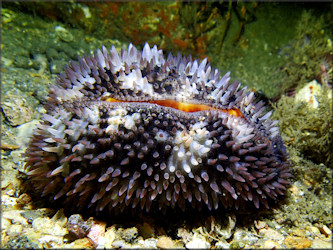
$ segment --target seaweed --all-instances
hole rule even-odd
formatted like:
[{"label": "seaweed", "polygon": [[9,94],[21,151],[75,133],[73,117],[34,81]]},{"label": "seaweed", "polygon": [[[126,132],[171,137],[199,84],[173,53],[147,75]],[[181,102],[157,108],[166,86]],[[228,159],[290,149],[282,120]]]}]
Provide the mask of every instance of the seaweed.
[{"label": "seaweed", "polygon": [[277,218],[283,218],[284,224],[290,227],[298,227],[309,222],[314,223],[322,223],[329,226],[332,222],[331,211],[332,202],[331,204],[332,191],[331,184],[333,167],[332,162],[332,135],[333,131],[332,108],[332,89],[327,86],[321,86],[320,91],[315,96],[318,106],[314,105],[310,102],[300,101],[293,97],[287,96],[282,96],[276,104],[272,105],[275,111],[272,117],[274,119],[278,119],[282,137],[286,144],[289,155],[289,160],[293,168],[294,181],[287,195],[286,203],[276,215]]},{"label": "seaweed", "polygon": [[279,120],[280,129],[281,129],[282,136],[288,146],[295,149],[307,159],[319,164],[322,163],[333,168],[332,163],[332,158],[331,137],[333,132],[332,111],[332,98],[330,95],[331,90],[328,88],[322,88],[320,92],[316,97],[318,103],[318,107],[314,108],[306,102],[295,102],[294,98],[286,96],[282,96],[278,102],[274,106],[275,111],[273,117]]},{"label": "seaweed", "polygon": [[[308,82],[314,79],[316,79],[321,82],[321,69],[322,65],[329,65],[331,61],[332,42],[330,38],[329,28],[332,27],[332,20],[330,14],[317,16],[311,11],[303,10],[300,19],[297,24],[295,39],[287,46],[281,50],[281,54],[285,61],[285,64],[281,70],[286,73],[282,86],[282,90],[287,90],[294,87],[301,88]],[[330,79],[328,81],[332,82],[332,75],[330,75]]]}]

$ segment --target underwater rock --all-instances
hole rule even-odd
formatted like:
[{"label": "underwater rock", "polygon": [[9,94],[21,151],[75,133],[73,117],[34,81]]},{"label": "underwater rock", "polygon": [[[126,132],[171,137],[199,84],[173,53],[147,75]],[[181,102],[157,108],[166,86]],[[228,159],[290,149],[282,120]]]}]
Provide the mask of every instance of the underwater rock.
[{"label": "underwater rock", "polygon": [[60,26],[56,26],[55,28],[55,32],[58,37],[63,41],[65,42],[69,42],[73,41],[74,38],[72,34],[66,29]]}]

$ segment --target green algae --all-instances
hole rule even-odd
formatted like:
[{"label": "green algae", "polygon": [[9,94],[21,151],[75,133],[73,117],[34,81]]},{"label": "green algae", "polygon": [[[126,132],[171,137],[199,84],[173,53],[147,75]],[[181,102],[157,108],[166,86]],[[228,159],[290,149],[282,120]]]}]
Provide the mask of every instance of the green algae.
[{"label": "green algae", "polygon": [[306,159],[293,148],[289,148],[290,159],[293,165],[293,172],[295,181],[287,193],[287,196],[285,201],[276,212],[274,216],[276,218],[281,218],[281,222],[288,228],[299,228],[316,223],[323,224],[330,226],[332,225],[332,199],[331,201],[332,193],[331,183],[332,169],[322,164],[316,164],[311,161]]},{"label": "green algae", "polygon": [[[316,16],[312,11],[303,10],[299,21],[296,26],[296,32],[295,37],[291,44],[283,49],[281,53],[286,63],[285,64],[282,69],[286,74],[283,80],[282,87],[283,91],[295,85],[299,88],[303,87],[308,82],[314,79],[320,79],[321,72],[320,69],[320,65],[329,63],[329,59],[328,59],[332,52],[332,41],[328,31],[331,26],[332,28],[332,18],[328,15],[324,15]],[[332,83],[332,78],[330,80]]]},{"label": "green algae", "polygon": [[320,93],[316,98],[318,102],[318,108],[312,108],[307,102],[295,102],[295,98],[284,96],[275,104],[275,110],[273,118],[279,120],[279,124],[283,139],[288,146],[293,148],[302,154],[305,158],[313,161],[317,163],[323,163],[332,166],[331,145],[331,136],[333,131],[332,112],[332,99],[328,97],[328,93],[329,89],[322,89]]},{"label": "green algae", "polygon": [[273,106],[275,110],[272,118],[279,120],[280,131],[288,149],[289,159],[293,169],[294,181],[288,193],[285,202],[275,216],[283,218],[283,223],[289,227],[299,227],[311,223],[321,223],[328,225],[332,225],[331,209],[332,203],[331,199],[332,193],[331,183],[332,179],[332,153],[331,137],[333,132],[332,109],[332,102],[331,89],[323,86],[315,98],[318,102],[318,106],[314,107],[311,103],[300,101],[296,102],[295,97],[282,96],[278,102]]}]

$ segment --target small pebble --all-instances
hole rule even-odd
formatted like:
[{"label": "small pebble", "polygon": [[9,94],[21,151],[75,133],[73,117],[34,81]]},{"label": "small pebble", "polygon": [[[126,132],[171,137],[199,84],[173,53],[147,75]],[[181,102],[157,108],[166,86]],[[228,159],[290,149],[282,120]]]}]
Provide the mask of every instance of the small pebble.
[{"label": "small pebble", "polygon": [[310,240],[307,238],[295,236],[295,237],[288,236],[284,241],[285,244],[287,248],[300,248],[304,249],[305,248],[309,248],[311,245],[311,240]]},{"label": "small pebble", "polygon": [[31,136],[33,133],[34,129],[35,129],[37,124],[39,124],[39,120],[32,120],[29,122],[27,122],[17,127],[18,134],[17,135],[16,140],[17,144],[23,147],[26,147],[30,141]]},{"label": "small pebble", "polygon": [[309,228],[308,226],[308,230],[312,236],[317,236],[321,234],[319,229],[318,228],[314,226],[310,226]]},{"label": "small pebble", "polygon": [[59,248],[63,243],[63,237],[59,236],[56,236],[46,235],[38,239],[38,240],[41,245],[46,248]]},{"label": "small pebble", "polygon": [[141,247],[146,249],[149,248],[157,248],[157,239],[151,238],[144,240],[138,240],[138,242],[141,246]]},{"label": "small pebble", "polygon": [[69,232],[64,228],[59,225],[49,218],[45,217],[47,218],[37,218],[33,221],[32,226],[34,229],[34,230],[39,232],[43,234],[47,234],[55,236],[63,236]]},{"label": "small pebble", "polygon": [[116,231],[115,227],[111,226],[113,227],[108,228],[105,233],[104,235],[105,241],[104,247],[107,249],[108,249],[112,248],[112,244],[116,237]]},{"label": "small pebble", "polygon": [[198,249],[198,248],[202,249],[206,249],[210,248],[210,243],[206,241],[206,239],[202,236],[195,234],[192,239],[191,241],[186,244],[186,248],[191,249]]},{"label": "small pebble", "polygon": [[223,228],[219,229],[219,235],[225,239],[230,239],[232,236],[235,229],[236,223],[236,217],[234,216],[228,216],[228,223],[226,227],[221,227]]},{"label": "small pebble", "polygon": [[232,241],[230,245],[230,249],[243,249],[245,247],[245,243],[241,241]]},{"label": "small pebble", "polygon": [[324,225],[318,229],[322,232],[321,233],[325,234],[326,238],[327,237],[331,234],[332,234],[332,231],[325,225]]},{"label": "small pebble", "polygon": [[88,238],[81,238],[83,239],[78,239],[73,242],[69,244],[67,244],[66,243],[65,248],[76,248],[87,249],[91,249],[95,248],[92,243]]},{"label": "small pebble", "polygon": [[175,246],[173,240],[169,237],[163,236],[159,238],[156,244],[156,247],[163,249],[166,249],[175,248]]},{"label": "small pebble", "polygon": [[280,245],[285,237],[279,232],[271,228],[264,228],[259,231],[259,235],[265,238],[266,239],[270,239],[274,241],[279,242]]},{"label": "small pebble", "polygon": [[191,239],[192,241],[193,233],[189,232],[187,229],[183,228],[179,228],[177,234],[178,237],[182,239],[185,244],[189,242]]},{"label": "small pebble", "polygon": [[128,244],[123,240],[115,240],[117,241],[113,241],[112,246],[114,248],[126,248],[126,247]]},{"label": "small pebble", "polygon": [[72,34],[66,29],[60,26],[56,26],[55,28],[55,32],[56,34],[62,41],[67,42],[71,42],[74,38]]},{"label": "small pebble", "polygon": [[87,236],[87,237],[91,239],[95,246],[97,246],[99,243],[99,239],[100,237],[104,237],[106,225],[106,222],[99,221],[95,220],[93,220],[91,227]]},{"label": "small pebble", "polygon": [[96,249],[104,249],[106,241],[105,237],[99,237],[98,240],[97,244]]},{"label": "small pebble", "polygon": [[224,240],[220,241],[218,241],[215,245],[216,248],[221,249],[228,249],[230,248],[230,244],[228,243]]},{"label": "small pebble", "polygon": [[30,195],[26,194],[28,193],[24,193],[20,195],[17,200],[17,204],[21,207],[23,207],[29,203],[31,202],[31,198]]},{"label": "small pebble", "polygon": [[123,229],[119,229],[119,231],[121,238],[125,240],[125,241],[131,243],[129,242],[133,242],[133,241],[138,235],[138,231],[136,227],[132,227],[132,228]]},{"label": "small pebble", "polygon": [[238,241],[246,243],[246,244],[251,245],[257,242],[259,237],[255,234],[252,234],[245,230],[241,228],[236,228],[234,234],[233,232],[233,236],[232,240],[235,241],[237,240]]},{"label": "small pebble", "polygon": [[63,208],[58,211],[57,212],[51,219],[52,220],[60,226],[62,227],[66,227],[67,222],[67,218],[64,213],[64,209]]},{"label": "small pebble", "polygon": [[267,223],[264,221],[256,220],[255,219],[254,224],[256,228],[257,229],[268,228]]},{"label": "small pebble", "polygon": [[272,240],[268,240],[264,242],[263,247],[265,249],[278,249],[282,247],[276,242]]},{"label": "small pebble", "polygon": [[67,229],[70,235],[76,239],[79,239],[85,237],[88,233],[90,229],[92,222],[90,221],[84,221],[81,215],[79,214],[74,214],[69,217],[67,223]]}]

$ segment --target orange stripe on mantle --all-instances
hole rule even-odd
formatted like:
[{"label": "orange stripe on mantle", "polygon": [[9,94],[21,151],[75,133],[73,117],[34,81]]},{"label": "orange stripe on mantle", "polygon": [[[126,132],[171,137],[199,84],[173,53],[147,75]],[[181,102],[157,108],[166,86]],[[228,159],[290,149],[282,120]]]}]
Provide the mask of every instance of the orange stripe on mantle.
[{"label": "orange stripe on mantle", "polygon": [[141,101],[125,101],[112,98],[108,98],[103,101],[112,102],[126,102],[130,103],[131,102],[144,103],[148,103],[155,104],[166,107],[170,107],[181,111],[188,112],[195,112],[209,110],[215,110],[223,112],[227,112],[231,115],[233,115],[239,117],[244,117],[242,113],[239,109],[222,109],[214,108],[210,106],[203,104],[198,104],[188,103],[171,100],[161,100]]}]

